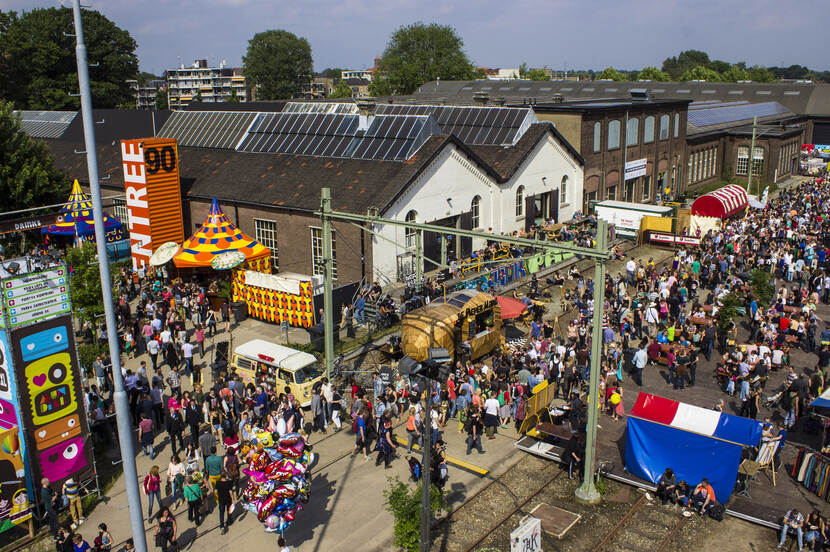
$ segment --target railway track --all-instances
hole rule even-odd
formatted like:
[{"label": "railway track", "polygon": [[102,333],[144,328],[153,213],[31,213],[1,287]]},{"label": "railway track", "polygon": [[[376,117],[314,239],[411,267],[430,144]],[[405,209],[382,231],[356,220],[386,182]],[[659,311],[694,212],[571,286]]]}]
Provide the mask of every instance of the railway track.
[{"label": "railway track", "polygon": [[[487,484],[454,509],[444,518],[436,523],[437,527],[433,532],[433,543],[432,550],[444,552],[469,552],[474,550],[512,517],[523,508],[549,485],[564,473],[557,465],[543,460],[520,456],[519,460],[511,465],[506,471],[499,476],[490,480]],[[529,486],[528,481],[539,482]]]},{"label": "railway track", "polygon": [[663,552],[670,550],[669,546],[687,518],[683,516],[678,516],[676,511],[667,509],[657,504],[649,502],[644,494],[631,507],[616,524],[593,549],[593,552],[640,552],[644,550],[655,552]]}]

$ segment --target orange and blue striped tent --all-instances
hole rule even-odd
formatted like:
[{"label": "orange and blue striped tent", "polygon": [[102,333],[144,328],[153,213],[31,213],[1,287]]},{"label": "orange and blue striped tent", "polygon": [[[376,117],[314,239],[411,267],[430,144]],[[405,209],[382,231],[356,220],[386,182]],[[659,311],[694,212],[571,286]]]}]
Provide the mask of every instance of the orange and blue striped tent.
[{"label": "orange and blue striped tent", "polygon": [[233,225],[221,209],[215,197],[206,221],[195,234],[185,241],[179,251],[173,258],[174,264],[178,267],[210,267],[213,259],[218,254],[230,251],[241,251],[245,256],[247,261],[270,257],[270,250],[254,239],[246,235]]},{"label": "orange and blue striped tent", "polygon": [[[76,179],[73,184],[71,193],[67,202],[61,209],[61,217],[58,222],[42,229],[41,233],[56,236],[74,236],[81,241],[94,240],[93,206],[89,197],[84,193]],[[103,216],[104,230],[108,241],[118,241],[124,239],[124,225],[104,211]]]}]

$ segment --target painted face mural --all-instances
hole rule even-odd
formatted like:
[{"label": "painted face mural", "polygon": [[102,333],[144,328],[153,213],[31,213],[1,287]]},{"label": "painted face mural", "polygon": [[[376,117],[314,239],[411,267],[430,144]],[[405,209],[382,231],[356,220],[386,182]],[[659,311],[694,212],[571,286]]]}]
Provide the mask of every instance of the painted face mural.
[{"label": "painted face mural", "polygon": [[57,327],[36,333],[21,339],[21,356],[24,362],[28,363],[25,368],[25,377],[28,390],[33,422],[37,426],[48,423],[77,410],[77,406],[71,368],[71,356],[66,352],[60,352],[68,349],[67,331],[65,327]]},{"label": "painted face mural", "polygon": [[11,392],[11,388],[9,372],[10,360],[8,357],[9,351],[4,339],[0,339],[0,399],[4,399],[6,401],[10,401],[14,400]]},{"label": "painted face mural", "polygon": [[81,431],[81,427],[78,414],[71,414],[71,415],[40,427],[35,430],[34,435],[37,450],[43,450],[54,445],[73,437],[80,435]]},{"label": "painted face mural", "polygon": [[59,481],[80,470],[87,465],[83,439],[79,436],[60,443],[39,453],[39,462],[41,469],[42,476],[47,478],[51,481]]}]

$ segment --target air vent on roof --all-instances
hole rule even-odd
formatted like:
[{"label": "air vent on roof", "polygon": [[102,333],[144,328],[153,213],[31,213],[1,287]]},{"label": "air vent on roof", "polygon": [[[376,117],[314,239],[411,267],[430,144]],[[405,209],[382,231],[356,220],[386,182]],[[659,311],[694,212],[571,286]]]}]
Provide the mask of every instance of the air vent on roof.
[{"label": "air vent on roof", "polygon": [[630,95],[633,100],[645,101],[649,100],[649,93],[647,89],[634,88],[629,91]]},{"label": "air vent on roof", "polygon": [[487,86],[485,87],[481,87],[481,90],[491,90],[492,88],[491,86]]},{"label": "air vent on roof", "polygon": [[471,90],[474,88],[471,86],[466,86],[461,88],[463,89],[461,90]]},{"label": "air vent on roof", "polygon": [[665,89],[651,89],[651,93],[654,94],[656,94],[665,93]]},{"label": "air vent on roof", "polygon": [[702,90],[701,93],[704,94],[715,94],[716,92],[717,91],[713,90],[709,89],[711,90]]},{"label": "air vent on roof", "polygon": [[507,99],[503,96],[499,96],[499,97],[494,98],[493,102],[495,105],[502,106],[505,104],[506,100]]},{"label": "air vent on roof", "polygon": [[564,92],[568,92],[573,91],[573,88],[571,87],[564,87],[560,88],[560,91]]},{"label": "air vent on roof", "polygon": [[758,95],[771,95],[772,93],[771,91],[767,90],[761,90],[754,92]]},{"label": "air vent on roof", "polygon": [[543,87],[539,88],[539,91],[550,91],[553,89],[550,87]]},{"label": "air vent on roof", "polygon": [[606,88],[605,91],[605,93],[611,93],[616,92],[619,90],[616,88]]},{"label": "air vent on roof", "polygon": [[555,103],[562,103],[564,100],[564,96],[561,94],[554,94],[552,98],[552,102]]},{"label": "air vent on roof", "polygon": [[688,94],[690,93],[690,89],[679,89],[675,91],[677,92],[675,93],[682,94]]},{"label": "air vent on roof", "polygon": [[584,88],[580,91],[585,92],[592,92],[596,89],[592,87],[588,87],[590,88]]},{"label": "air vent on roof", "polygon": [[529,91],[530,89],[530,87],[521,87],[520,86],[519,91]]},{"label": "air vent on roof", "polygon": [[486,105],[489,100],[489,93],[482,91],[477,91],[473,96],[474,101],[482,105]]},{"label": "air vent on roof", "polygon": [[512,89],[512,87],[507,86],[505,87],[499,87],[499,90],[502,91],[508,91]]},{"label": "air vent on roof", "polygon": [[728,94],[733,95],[741,95],[743,94],[743,90],[730,90],[728,93]]},{"label": "air vent on roof", "polygon": [[800,93],[800,91],[786,91],[785,90],[784,95],[792,96],[799,95]]}]

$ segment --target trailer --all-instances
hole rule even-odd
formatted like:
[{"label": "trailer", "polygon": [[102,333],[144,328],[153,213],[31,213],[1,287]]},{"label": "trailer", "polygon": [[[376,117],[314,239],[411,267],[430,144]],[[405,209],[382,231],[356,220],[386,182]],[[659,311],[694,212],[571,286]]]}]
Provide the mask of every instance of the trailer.
[{"label": "trailer", "polygon": [[671,207],[648,204],[608,200],[594,203],[594,212],[597,217],[615,226],[617,235],[636,240],[641,229],[641,221],[645,216],[672,219],[675,210]]}]

